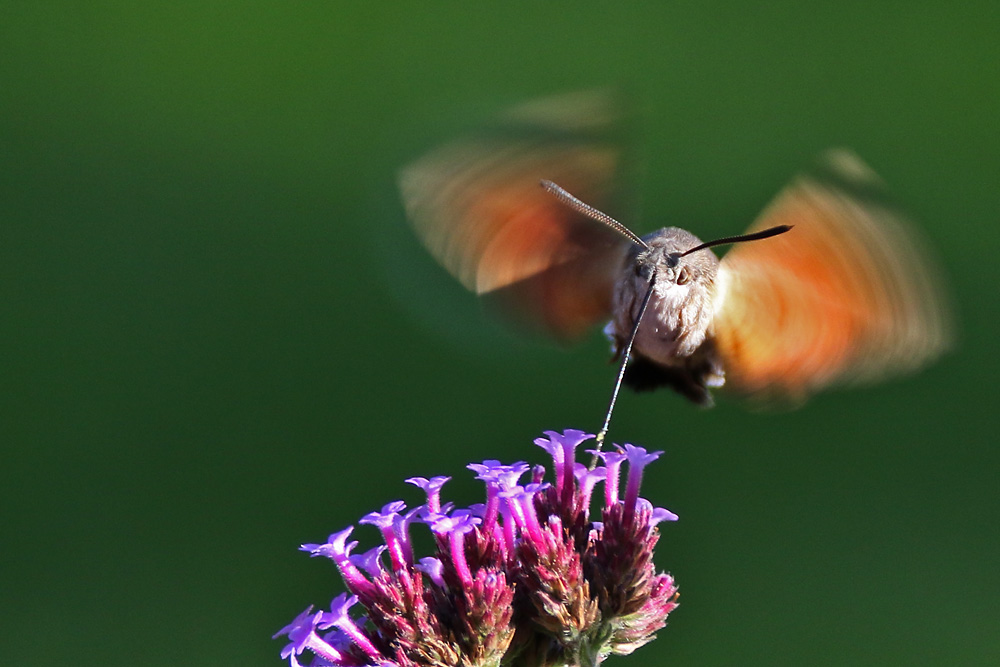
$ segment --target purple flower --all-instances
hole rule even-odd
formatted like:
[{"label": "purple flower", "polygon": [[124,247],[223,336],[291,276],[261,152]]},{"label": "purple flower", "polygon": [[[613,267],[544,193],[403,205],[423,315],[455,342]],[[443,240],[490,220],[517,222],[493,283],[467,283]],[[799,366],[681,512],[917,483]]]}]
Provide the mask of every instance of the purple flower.
[{"label": "purple flower", "polygon": [[624,448],[629,464],[629,471],[624,504],[625,510],[625,520],[630,521],[635,511],[644,467],[659,457],[664,452],[660,451],[649,453],[643,448],[634,446],[630,444],[625,444]]},{"label": "purple flower", "polygon": [[349,614],[350,608],[356,604],[358,600],[357,596],[347,596],[347,594],[339,594],[331,603],[329,613],[321,613],[318,625],[321,629],[327,629],[331,627],[336,627],[352,642],[372,660],[377,662],[385,659],[368,637],[355,623]]},{"label": "purple flower", "polygon": [[463,586],[472,585],[472,574],[467,563],[465,552],[465,535],[475,529],[475,525],[481,521],[470,514],[456,511],[453,516],[437,515],[430,523],[431,530],[437,535],[448,540],[450,557],[456,573]]},{"label": "purple flower", "polygon": [[372,577],[376,577],[384,571],[380,558],[382,553],[388,548],[384,545],[378,545],[362,554],[353,555],[349,556],[350,562],[362,569],[366,573]]},{"label": "purple flower", "polygon": [[[302,654],[311,654],[311,667],[385,665],[411,667],[450,664],[489,667],[545,667],[559,665],[598,665],[610,654],[625,655],[653,639],[676,605],[677,589],[670,574],[656,573],[652,560],[660,522],[677,520],[676,515],[638,496],[644,468],[661,454],[626,444],[621,452],[602,452],[604,466],[590,469],[575,460],[578,446],[593,436],[574,429],[561,433],[549,431],[535,442],[552,457],[552,479],[546,482],[546,467],[489,460],[468,466],[486,486],[485,501],[463,510],[441,502],[441,490],[448,477],[415,477],[406,481],[423,490],[427,502],[408,511],[402,501],[392,502],[360,519],[379,530],[384,544],[354,556],[353,526],[331,535],[326,544],[305,544],[301,550],[333,560],[349,591],[334,598],[328,612],[307,609],[276,635],[290,639],[280,654],[296,667]],[[410,533],[413,522],[426,523],[436,542],[436,554],[415,559]],[[591,517],[591,503],[597,483],[606,484],[599,516]],[[621,465],[628,465],[624,499],[618,498]],[[364,608],[363,615],[351,614],[351,608]],[[388,551],[388,564],[380,556]],[[520,479],[530,471],[529,482]]]},{"label": "purple flower", "polygon": [[325,640],[319,637],[315,631],[323,616],[323,612],[313,613],[311,605],[289,624],[277,632],[272,639],[286,634],[291,642],[282,649],[281,658],[290,658],[290,664],[294,666],[298,664],[296,657],[306,650],[310,651],[318,658],[337,664],[342,664],[346,656]]},{"label": "purple flower", "polygon": [[434,584],[441,588],[445,588],[446,585],[443,578],[443,564],[440,559],[433,557],[425,557],[420,559],[420,563],[413,567],[428,576]]},{"label": "purple flower", "polygon": [[445,476],[438,476],[430,479],[422,477],[415,477],[404,480],[408,483],[415,485],[424,490],[427,495],[427,501],[426,505],[429,510],[433,512],[441,512],[440,493],[441,488],[452,478]]},{"label": "purple flower", "polygon": [[380,529],[383,535],[394,569],[404,568],[412,558],[412,554],[408,549],[409,544],[407,530],[409,521],[399,514],[407,507],[403,501],[394,501],[384,506],[381,512],[373,512],[364,516],[358,523],[373,525]]},{"label": "purple flower", "polygon": [[371,593],[371,584],[350,558],[350,551],[358,545],[357,541],[347,543],[347,539],[355,528],[351,526],[346,529],[330,535],[327,544],[305,544],[300,547],[301,550],[310,552],[312,556],[324,556],[334,561],[349,590],[355,593]]}]

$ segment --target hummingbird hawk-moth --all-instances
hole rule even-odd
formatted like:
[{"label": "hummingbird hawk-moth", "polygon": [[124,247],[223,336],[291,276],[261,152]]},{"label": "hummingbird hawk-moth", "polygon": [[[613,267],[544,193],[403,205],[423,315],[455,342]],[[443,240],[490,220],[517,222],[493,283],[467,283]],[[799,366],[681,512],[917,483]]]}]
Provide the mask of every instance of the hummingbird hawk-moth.
[{"label": "hummingbird hawk-moth", "polygon": [[[931,266],[904,217],[887,202],[879,179],[857,156],[843,149],[826,152],[813,171],[795,179],[752,224],[747,235],[706,243],[682,228],[667,227],[640,238],[605,213],[619,202],[622,143],[615,134],[618,113],[609,95],[586,93],[532,102],[508,112],[495,127],[436,149],[401,171],[402,198],[414,229],[432,255],[467,288],[499,304],[504,311],[560,340],[574,339],[602,321],[617,356],[623,356],[624,383],[640,390],[668,386],[700,405],[711,405],[711,389],[724,386],[744,394],[796,400],[832,383],[874,379],[915,368],[937,355],[948,341],[945,303]],[[720,260],[709,246],[752,239],[752,243],[737,243]]]}]

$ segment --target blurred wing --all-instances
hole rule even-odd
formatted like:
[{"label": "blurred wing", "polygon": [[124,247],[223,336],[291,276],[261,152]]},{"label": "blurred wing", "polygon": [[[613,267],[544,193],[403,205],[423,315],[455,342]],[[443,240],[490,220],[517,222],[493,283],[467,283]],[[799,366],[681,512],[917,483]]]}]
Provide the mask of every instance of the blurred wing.
[{"label": "blurred wing", "polygon": [[404,169],[399,178],[404,204],[415,230],[432,255],[467,288],[496,302],[507,314],[558,338],[573,338],[610,313],[614,272],[628,244],[619,235],[600,223],[576,213],[540,186],[541,179],[549,179],[599,209],[609,204],[621,155],[620,144],[612,135],[618,118],[608,95],[584,93],[533,102],[510,111],[493,130],[441,147]]},{"label": "blurred wing", "polygon": [[856,156],[844,150],[826,153],[817,177],[800,177],[765,210],[750,230],[788,223],[795,228],[775,238],[739,245],[726,254],[720,267],[715,318],[716,343],[725,363],[727,385],[742,392],[798,398],[833,382],[869,380],[918,367],[941,352],[948,342],[948,321],[939,279],[901,216],[880,200],[880,180]]}]

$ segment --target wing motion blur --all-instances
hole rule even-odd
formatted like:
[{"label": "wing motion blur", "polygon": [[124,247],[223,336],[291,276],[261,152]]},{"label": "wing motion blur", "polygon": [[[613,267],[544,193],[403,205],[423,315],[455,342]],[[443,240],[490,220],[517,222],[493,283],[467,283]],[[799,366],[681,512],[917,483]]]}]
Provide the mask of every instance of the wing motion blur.
[{"label": "wing motion blur", "polygon": [[399,180],[409,219],[429,252],[467,288],[483,296],[512,318],[559,339],[576,338],[610,314],[612,286],[627,244],[617,232],[572,210],[540,186],[540,181],[548,178],[597,206],[611,205],[622,153],[616,132],[620,115],[608,94],[580,93],[525,104],[507,113],[495,128],[441,147],[404,169]]},{"label": "wing motion blur", "polygon": [[755,230],[781,224],[794,225],[790,232],[766,241],[735,246],[723,259],[717,281],[714,328],[716,344],[726,370],[726,385],[743,393],[798,399],[831,383],[873,380],[892,373],[914,369],[940,353],[949,341],[945,305],[938,276],[902,216],[884,202],[878,178],[860,159],[845,150],[828,151],[815,175],[801,177],[778,196],[749,229]]},{"label": "wing motion blur", "polygon": [[[700,395],[708,396],[706,378],[741,393],[796,401],[830,384],[870,380],[917,368],[942,352],[950,341],[949,320],[940,278],[903,216],[887,202],[878,177],[852,152],[837,150],[826,153],[816,170],[795,180],[761,215],[748,232],[786,225],[794,228],[776,237],[736,245],[724,257],[710,282],[704,343],[697,350],[666,358],[648,353],[651,345],[672,349],[673,323],[647,332],[629,370],[651,365],[650,386],[662,386],[663,378],[692,373]],[[543,99],[511,109],[496,125],[432,151],[400,172],[400,186],[408,217],[429,252],[466,287],[523,324],[561,340],[569,340],[610,319],[616,286],[634,283],[633,268],[624,265],[635,241],[581,211],[585,206],[616,215],[621,210],[622,116],[612,94],[585,92]],[[545,179],[585,203],[575,207],[541,186]],[[678,300],[692,291],[679,283],[661,288]],[[694,372],[704,362],[712,373]]]}]

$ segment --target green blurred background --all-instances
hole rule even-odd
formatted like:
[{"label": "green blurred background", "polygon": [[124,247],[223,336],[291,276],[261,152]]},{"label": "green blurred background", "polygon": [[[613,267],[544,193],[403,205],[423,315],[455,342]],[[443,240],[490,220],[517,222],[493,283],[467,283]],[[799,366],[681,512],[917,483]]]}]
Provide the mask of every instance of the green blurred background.
[{"label": "green blurred background", "polygon": [[682,604],[657,642],[615,665],[769,665],[1000,664],[1000,504],[997,379],[1000,98],[1000,13],[995,2],[773,3],[757,7],[732,1],[687,3],[506,3],[504,9],[418,3],[4,3],[0,10],[0,262],[2,385],[0,662],[5,664],[148,665],[279,665],[274,632],[310,603],[324,604],[342,589],[330,565],[295,551],[394,498],[420,499],[401,480],[412,475],[453,474],[448,497],[468,504],[481,494],[463,465],[486,458],[541,460],[530,441],[546,428],[597,427],[613,375],[600,334],[568,352],[523,340],[502,330],[424,253],[404,222],[393,179],[400,165],[518,101],[562,91],[621,83],[633,93],[642,120],[639,231],[677,223],[706,238],[740,231],[798,168],[826,146],[851,145],[882,174],[941,255],[960,320],[959,344],[943,361],[916,376],[865,389],[828,392],[794,413],[756,414],[730,399],[704,413],[667,394],[624,395],[612,435],[667,452],[646,478],[645,495],[681,514],[680,523],[666,526],[657,559],[681,584]]}]

